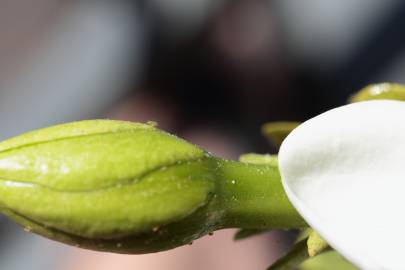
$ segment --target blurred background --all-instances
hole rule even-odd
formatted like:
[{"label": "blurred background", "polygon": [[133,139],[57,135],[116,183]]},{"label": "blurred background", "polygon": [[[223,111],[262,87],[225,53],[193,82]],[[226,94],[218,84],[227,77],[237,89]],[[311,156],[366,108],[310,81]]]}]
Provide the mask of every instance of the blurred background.
[{"label": "blurred background", "polygon": [[[84,0],[0,0],[0,140],[20,133],[58,123],[91,118],[108,118],[135,121],[157,121],[160,128],[183,137],[222,157],[236,159],[243,152],[275,152],[260,135],[260,127],[264,122],[278,120],[304,120],[328,109],[344,104],[349,95],[369,83],[387,81],[405,83],[405,2],[398,0],[333,0],[329,1],[311,0],[134,0],[98,1]],[[158,254],[135,256],[128,256],[86,251],[56,243],[27,233],[6,219],[0,218],[0,269],[64,270],[79,269],[177,269],[263,269],[282,253],[290,241],[287,234],[280,232],[266,234],[236,243],[232,242],[233,231],[225,230],[197,241],[193,245]]]}]

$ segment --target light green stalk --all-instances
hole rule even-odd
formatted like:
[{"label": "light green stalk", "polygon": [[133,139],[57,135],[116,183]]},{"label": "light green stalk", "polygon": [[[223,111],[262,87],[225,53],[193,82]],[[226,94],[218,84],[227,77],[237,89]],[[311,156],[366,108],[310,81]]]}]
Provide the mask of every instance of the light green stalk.
[{"label": "light green stalk", "polygon": [[226,211],[224,227],[248,228],[257,229],[287,229],[304,227],[305,223],[290,203],[284,192],[277,166],[262,164],[253,164],[231,161],[219,160],[220,174],[221,181],[218,182],[219,186],[219,194],[222,206]]}]

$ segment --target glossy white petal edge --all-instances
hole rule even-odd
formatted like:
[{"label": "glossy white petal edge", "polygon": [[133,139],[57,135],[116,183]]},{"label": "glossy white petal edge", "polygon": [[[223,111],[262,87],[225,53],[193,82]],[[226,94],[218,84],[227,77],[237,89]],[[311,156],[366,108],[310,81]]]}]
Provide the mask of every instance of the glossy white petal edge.
[{"label": "glossy white petal edge", "polygon": [[405,269],[405,187],[405,102],[384,100],[354,103],[331,110],[307,121],[294,130],[284,141],[279,151],[279,164],[283,185],[289,199],[306,221],[334,248],[350,261],[362,269]]}]

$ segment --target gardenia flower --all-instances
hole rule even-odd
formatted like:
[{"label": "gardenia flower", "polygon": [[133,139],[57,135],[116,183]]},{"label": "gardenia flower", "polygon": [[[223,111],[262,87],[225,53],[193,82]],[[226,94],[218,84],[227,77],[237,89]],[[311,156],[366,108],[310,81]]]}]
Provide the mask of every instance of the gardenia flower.
[{"label": "gardenia flower", "polygon": [[405,213],[405,102],[380,100],[355,103],[328,111],[304,123],[294,130],[284,141],[279,152],[279,166],[285,191],[292,203],[308,223],[334,248],[354,264],[363,269],[405,269],[405,264],[403,246],[405,242]]}]

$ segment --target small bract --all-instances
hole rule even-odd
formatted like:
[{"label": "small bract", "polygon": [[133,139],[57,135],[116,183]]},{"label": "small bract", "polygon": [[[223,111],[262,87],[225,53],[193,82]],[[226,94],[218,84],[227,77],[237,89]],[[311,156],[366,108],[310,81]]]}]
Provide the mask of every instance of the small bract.
[{"label": "small bract", "polygon": [[322,114],[302,124],[291,133],[282,144],[279,155],[279,165],[284,187],[289,198],[298,211],[315,230],[319,232],[326,241],[352,262],[363,269],[405,269],[403,254],[405,219],[404,207],[405,203],[405,102],[382,100],[361,102],[337,108]]}]

